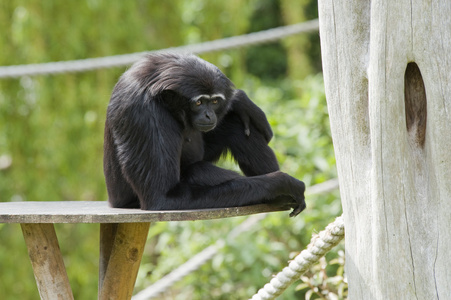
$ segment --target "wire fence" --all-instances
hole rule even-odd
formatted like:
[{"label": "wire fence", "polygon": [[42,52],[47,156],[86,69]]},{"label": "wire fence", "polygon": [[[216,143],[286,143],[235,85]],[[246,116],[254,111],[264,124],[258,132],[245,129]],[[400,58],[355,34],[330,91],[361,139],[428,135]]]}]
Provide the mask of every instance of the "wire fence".
[{"label": "wire fence", "polygon": [[0,78],[15,78],[25,76],[30,76],[77,72],[84,72],[99,69],[126,66],[130,65],[141,58],[144,55],[151,53],[166,51],[181,52],[188,52],[198,54],[226,50],[258,44],[271,42],[301,33],[306,33],[317,32],[319,28],[318,18],[305,22],[242,35],[195,44],[150,51],[119,55],[96,58],[35,64],[8,66],[4,66],[0,67]]}]

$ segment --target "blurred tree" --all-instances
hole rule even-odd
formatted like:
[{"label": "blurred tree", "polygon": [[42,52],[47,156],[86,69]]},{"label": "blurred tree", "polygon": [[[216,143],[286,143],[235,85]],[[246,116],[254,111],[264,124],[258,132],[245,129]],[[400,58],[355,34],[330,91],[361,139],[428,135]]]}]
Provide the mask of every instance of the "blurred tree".
[{"label": "blurred tree", "polygon": [[[321,71],[321,62],[319,42],[319,33],[311,33],[309,34],[300,35],[289,37],[283,41],[288,53],[288,70],[290,78],[302,79],[312,73],[316,73]],[[294,1],[290,0],[281,0],[281,8],[283,19],[285,24],[293,24],[309,20],[318,18],[317,5],[317,1],[309,0]]]},{"label": "blurred tree", "polygon": [[[287,62],[286,51],[279,40],[277,41],[266,44],[247,47],[246,56],[246,63],[247,71],[252,74],[267,81],[272,81],[286,76],[287,68]],[[250,20],[249,32],[259,31],[281,26],[283,25],[279,1],[275,0],[258,0]]]}]

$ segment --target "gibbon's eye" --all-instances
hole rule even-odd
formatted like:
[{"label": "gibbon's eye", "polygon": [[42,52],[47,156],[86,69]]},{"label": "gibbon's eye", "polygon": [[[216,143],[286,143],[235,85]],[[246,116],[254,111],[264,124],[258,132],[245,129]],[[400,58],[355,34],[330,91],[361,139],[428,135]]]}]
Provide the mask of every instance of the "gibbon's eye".
[{"label": "gibbon's eye", "polygon": [[198,106],[200,106],[202,103],[202,101],[200,100],[198,100],[194,103]]},{"label": "gibbon's eye", "polygon": [[218,100],[217,99],[213,99],[212,102],[213,104],[217,104],[218,102]]}]

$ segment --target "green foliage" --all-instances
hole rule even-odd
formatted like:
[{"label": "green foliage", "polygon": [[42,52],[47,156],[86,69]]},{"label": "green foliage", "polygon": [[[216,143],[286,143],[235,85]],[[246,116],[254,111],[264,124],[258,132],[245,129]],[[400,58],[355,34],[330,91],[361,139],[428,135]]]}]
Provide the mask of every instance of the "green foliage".
[{"label": "green foliage", "polygon": [[[228,243],[214,259],[199,270],[178,283],[160,299],[245,299],[249,297],[270,280],[271,275],[281,270],[287,263],[287,259],[303,249],[310,241],[312,233],[320,231],[337,216],[342,213],[337,191],[330,194],[307,197],[307,210],[295,218],[288,218],[288,212],[271,213],[257,225]],[[250,97],[267,113],[274,132],[274,137],[271,143],[281,165],[281,169],[306,182],[308,186],[336,177],[335,163],[329,128],[327,111],[321,76],[317,75],[300,82],[289,80],[272,87],[262,85],[259,79],[248,76],[242,88],[249,92]],[[158,237],[158,241],[146,250],[148,254],[143,262],[137,285],[142,288],[151,284],[218,239],[226,237],[228,232],[242,222],[246,217],[232,219],[175,223],[160,223],[150,229],[152,237]],[[282,295],[280,299],[302,298],[306,290],[296,290],[294,285]],[[305,92],[300,99],[295,97],[293,90],[299,84]],[[233,168],[231,161],[226,161],[221,163]]]},{"label": "green foliage", "polygon": [[[286,50],[279,41],[268,43],[269,44],[250,46],[246,52],[246,60],[245,60],[247,71],[251,74],[267,80],[272,80],[279,79],[286,76],[287,68],[287,61]],[[257,0],[256,4],[250,20],[250,25],[249,32],[255,32],[281,26],[283,25],[279,2],[274,0]]]},{"label": "green foliage", "polygon": [[[124,68],[73,74],[63,74],[0,80],[0,201],[106,200],[106,194],[102,168],[103,129],[107,104],[113,87]],[[0,35],[2,50],[0,65],[9,65],[93,57],[156,49],[215,39],[253,31],[251,17],[261,4],[274,1],[251,0],[246,6],[240,1],[177,0],[173,1],[120,1],[90,0],[69,2],[28,0],[0,1],[0,24],[5,34]],[[300,63],[295,54],[304,51],[293,44],[279,43],[280,52],[266,53],[245,49],[208,54],[201,56],[217,65],[266,112],[275,134],[271,143],[283,170],[304,181],[309,186],[336,177],[335,164],[321,75],[308,76],[301,82],[298,77],[278,76],[285,73],[284,61]],[[165,299],[243,299],[253,294],[287,263],[287,259],[307,245],[313,232],[320,231],[342,211],[336,190],[330,194],[307,197],[307,210],[295,219],[288,218],[288,212],[272,213],[250,230],[230,241],[214,259],[195,273],[188,276],[167,292]],[[157,280],[218,239],[223,238],[246,218],[232,218],[221,220],[162,223],[152,224],[136,288],[141,289]],[[58,225],[56,229],[76,299],[92,299],[97,293],[98,224]],[[36,299],[38,294],[19,225],[0,225],[0,287],[3,299]],[[252,62],[261,62],[282,70],[269,71],[280,75],[267,79],[260,70],[250,75],[247,69]],[[291,299],[305,296],[306,289],[296,290],[295,284],[279,299]],[[281,10],[268,10],[265,15],[281,24]],[[222,164],[235,169],[233,162],[225,160]]]},{"label": "green foliage", "polygon": [[344,266],[345,260],[344,251],[340,250],[337,254],[337,257],[332,259],[328,259],[328,256],[321,258],[319,263],[314,266],[305,274],[301,278],[302,283],[296,286],[296,290],[306,290],[305,297],[306,300],[315,299],[327,299],[340,300],[347,299],[347,284],[346,277],[344,273]]}]

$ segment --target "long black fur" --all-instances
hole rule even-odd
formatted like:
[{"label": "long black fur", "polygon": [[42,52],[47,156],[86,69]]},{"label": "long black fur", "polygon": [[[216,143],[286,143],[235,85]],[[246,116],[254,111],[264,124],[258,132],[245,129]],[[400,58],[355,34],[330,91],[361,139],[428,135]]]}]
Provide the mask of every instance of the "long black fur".
[{"label": "long black fur", "polygon": [[[153,210],[193,209],[240,206],[272,202],[280,202],[294,209],[291,215],[297,215],[305,208],[304,195],[304,183],[280,171],[275,155],[267,144],[273,135],[264,113],[240,90],[236,90],[230,80],[215,66],[193,55],[166,53],[148,55],[134,65],[121,76],[113,91],[107,111],[104,146],[104,170],[110,205],[114,207]],[[246,177],[213,165],[227,150],[231,152]],[[204,98],[196,104],[199,95],[220,95],[219,102]]]}]

